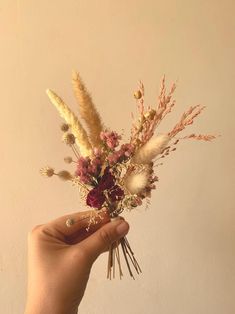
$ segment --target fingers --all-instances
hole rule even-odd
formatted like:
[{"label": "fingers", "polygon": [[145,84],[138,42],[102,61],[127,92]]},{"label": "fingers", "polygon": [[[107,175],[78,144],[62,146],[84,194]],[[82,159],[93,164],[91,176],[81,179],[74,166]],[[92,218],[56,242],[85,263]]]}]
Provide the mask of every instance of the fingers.
[{"label": "fingers", "polygon": [[[105,210],[95,211],[94,210],[88,211],[84,211],[62,216],[45,224],[42,228],[47,231],[47,233],[60,240],[72,244],[82,240],[90,234],[94,232],[103,225],[110,221],[109,213]],[[67,219],[71,219],[73,223],[68,227],[66,223]],[[89,232],[87,230],[90,220],[93,222],[90,227]]]},{"label": "fingers", "polygon": [[87,257],[91,259],[91,261],[93,261],[102,253],[108,249],[110,245],[121,238],[127,234],[129,230],[129,226],[127,222],[123,219],[118,219],[108,223],[102,227],[90,236],[80,243],[78,244],[80,249],[85,251],[84,252],[86,253]]}]

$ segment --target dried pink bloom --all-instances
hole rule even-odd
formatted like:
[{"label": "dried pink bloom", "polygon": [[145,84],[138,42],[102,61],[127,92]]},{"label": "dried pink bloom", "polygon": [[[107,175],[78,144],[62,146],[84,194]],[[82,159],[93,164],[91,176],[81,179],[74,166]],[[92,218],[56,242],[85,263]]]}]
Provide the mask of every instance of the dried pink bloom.
[{"label": "dried pink bloom", "polygon": [[81,182],[87,184],[94,184],[94,178],[97,178],[99,175],[101,170],[102,164],[101,160],[99,157],[95,157],[95,158],[91,160],[89,157],[80,157],[77,162],[77,168],[75,174],[75,175],[80,177]]},{"label": "dried pink bloom", "polygon": [[101,157],[102,155],[102,150],[100,148],[94,147],[93,152],[94,156],[97,157]]},{"label": "dried pink bloom", "polygon": [[110,165],[113,165],[119,162],[126,160],[131,157],[134,151],[134,149],[133,145],[128,143],[129,144],[125,144],[121,145],[120,149],[119,150],[114,152],[107,157],[108,161],[109,161]]},{"label": "dried pink bloom", "polygon": [[119,141],[121,138],[122,137],[115,132],[113,131],[103,131],[100,133],[100,137],[103,142],[111,149],[113,150],[114,149],[119,145]]}]

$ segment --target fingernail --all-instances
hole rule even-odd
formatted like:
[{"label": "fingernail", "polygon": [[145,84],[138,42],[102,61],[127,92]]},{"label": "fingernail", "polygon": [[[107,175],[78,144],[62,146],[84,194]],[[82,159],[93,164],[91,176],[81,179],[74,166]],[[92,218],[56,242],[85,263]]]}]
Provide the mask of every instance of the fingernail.
[{"label": "fingernail", "polygon": [[122,236],[126,235],[129,229],[129,225],[124,221],[122,221],[116,228],[116,230],[118,234],[118,235]]}]

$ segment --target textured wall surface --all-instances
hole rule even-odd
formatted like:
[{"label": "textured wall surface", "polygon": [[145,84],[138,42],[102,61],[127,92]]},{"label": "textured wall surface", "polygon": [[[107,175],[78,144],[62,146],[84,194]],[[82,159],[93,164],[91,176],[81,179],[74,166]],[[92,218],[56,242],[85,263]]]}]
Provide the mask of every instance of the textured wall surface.
[{"label": "textured wall surface", "polygon": [[47,180],[38,175],[40,167],[49,164],[60,169],[64,167],[63,157],[68,154],[67,148],[61,143],[59,126],[61,120],[55,109],[49,102],[45,93],[46,88],[54,89],[76,110],[71,87],[71,69],[79,70],[99,109],[106,124],[116,130],[125,129],[128,137],[130,125],[130,112],[135,110],[133,93],[140,78],[145,83],[147,103],[154,105],[158,95],[160,79],[165,73],[168,86],[178,78],[178,85],[175,95],[177,106],[160,128],[159,132],[168,131],[188,106],[200,103],[208,107],[188,132],[210,132],[223,135],[212,143],[188,141],[180,144],[175,154],[168,158],[158,172],[160,182],[149,209],[139,209],[125,215],[131,226],[129,238],[143,269],[143,274],[134,282],[127,276],[121,281],[117,280],[110,282],[106,280],[106,255],[101,256],[93,268],[85,297],[80,308],[80,313],[93,314],[143,314],[231,314],[235,313],[235,229],[234,188],[234,94],[235,70],[234,66],[235,44],[234,1],[150,0],[142,1],[74,0],[64,1],[0,0],[0,126],[1,130],[0,197],[1,210],[0,247],[0,312],[6,314],[22,313],[24,308],[27,276],[27,233],[34,225],[43,223],[69,212],[81,210],[77,190],[55,179]]}]

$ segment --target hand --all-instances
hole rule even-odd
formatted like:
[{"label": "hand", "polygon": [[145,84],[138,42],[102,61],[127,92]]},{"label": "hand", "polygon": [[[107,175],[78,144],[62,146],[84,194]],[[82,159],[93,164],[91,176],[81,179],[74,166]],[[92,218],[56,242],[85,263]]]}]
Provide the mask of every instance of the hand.
[{"label": "hand", "polygon": [[[28,239],[28,290],[25,314],[72,314],[77,313],[77,309],[83,296],[89,276],[92,265],[98,256],[102,253],[108,250],[110,244],[127,234],[130,226],[121,218],[111,222],[108,213],[104,211],[94,217],[97,223],[91,225],[89,232],[86,229],[91,211],[86,211],[64,216],[45,224],[36,226],[29,234]],[[74,219],[74,224],[69,227],[65,226],[68,218]]]}]

